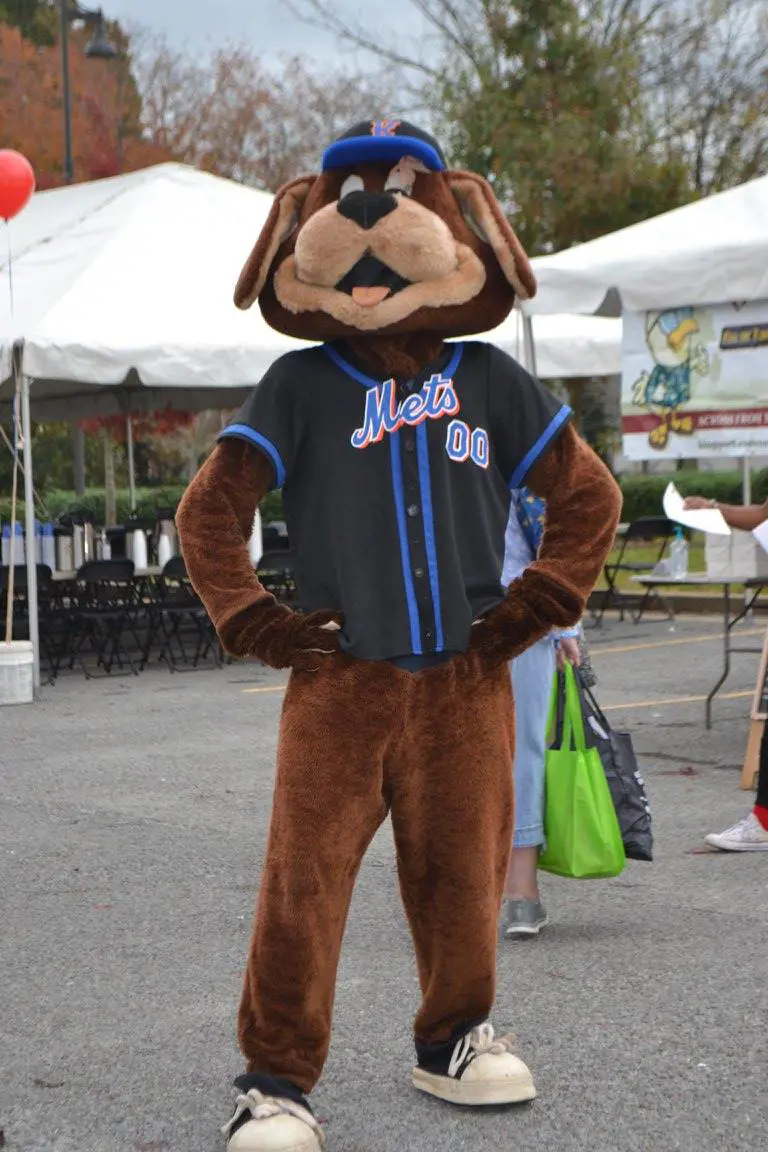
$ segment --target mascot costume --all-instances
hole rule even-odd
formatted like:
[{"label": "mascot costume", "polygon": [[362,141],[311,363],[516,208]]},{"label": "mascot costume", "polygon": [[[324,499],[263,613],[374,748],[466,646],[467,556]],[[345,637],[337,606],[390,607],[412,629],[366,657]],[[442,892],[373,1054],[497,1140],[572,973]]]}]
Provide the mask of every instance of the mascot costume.
[{"label": "mascot costume", "polygon": [[[337,964],[353,886],[364,852],[387,814],[391,816],[402,896],[413,937],[423,998],[415,1020],[414,1087],[459,1105],[512,1104],[536,1096],[531,1072],[487,1021],[493,1004],[498,919],[512,837],[514,716],[508,661],[552,629],[576,624],[612,544],[621,498],[607,469],[569,426],[570,411],[511,358],[488,342],[445,342],[494,328],[536,287],[529,261],[484,178],[449,169],[436,139],[412,124],[390,119],[360,122],[326,148],[320,171],[281,188],[234,291],[240,309],[257,303],[274,330],[318,344],[280,357],[266,374],[190,485],[177,515],[186,566],[228,652],[291,670],[283,707],[271,825],[239,1013],[239,1040],[246,1064],[228,1134],[230,1152],[318,1152],[324,1139],[307,1098],[320,1076],[329,1046]],[[301,610],[277,603],[258,581],[246,548],[256,507],[272,487],[282,487]],[[511,489],[524,483],[547,502],[547,524],[538,560],[506,590],[500,580]]]}]

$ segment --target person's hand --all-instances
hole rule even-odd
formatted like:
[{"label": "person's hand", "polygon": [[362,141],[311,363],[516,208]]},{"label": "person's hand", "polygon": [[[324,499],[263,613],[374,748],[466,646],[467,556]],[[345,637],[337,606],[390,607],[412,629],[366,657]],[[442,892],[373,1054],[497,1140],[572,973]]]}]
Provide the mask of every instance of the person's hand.
[{"label": "person's hand", "polygon": [[683,507],[687,510],[703,510],[715,507],[715,501],[701,496],[690,496],[685,498]]},{"label": "person's hand", "polygon": [[581,663],[581,652],[577,638],[574,637],[560,638],[556,654],[557,666],[560,671],[564,671],[566,664],[571,664],[574,668],[578,668]]}]

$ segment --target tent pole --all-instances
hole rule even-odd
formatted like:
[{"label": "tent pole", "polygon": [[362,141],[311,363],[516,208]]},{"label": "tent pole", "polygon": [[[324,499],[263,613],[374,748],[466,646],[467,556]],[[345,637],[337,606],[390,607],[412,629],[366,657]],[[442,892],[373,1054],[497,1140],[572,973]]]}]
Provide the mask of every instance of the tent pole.
[{"label": "tent pole", "polygon": [[535,376],[537,370],[535,345],[532,318],[522,312],[523,332],[523,338],[525,365],[529,372]]},{"label": "tent pole", "polygon": [[742,460],[742,485],[743,489],[742,498],[744,506],[751,504],[752,500],[751,485],[751,481],[750,458],[745,456]]},{"label": "tent pole", "polygon": [[129,495],[130,511],[132,515],[136,508],[134,448],[132,417],[129,413],[126,418],[127,446],[128,475],[129,485]]},{"label": "tent pole", "polygon": [[27,574],[27,598],[29,637],[33,647],[33,683],[34,695],[36,699],[40,697],[40,665],[37,582],[34,493],[29,385],[29,378],[24,374],[21,361],[22,349],[18,344],[14,350],[14,371],[20,373],[21,408],[25,510],[26,564]]}]

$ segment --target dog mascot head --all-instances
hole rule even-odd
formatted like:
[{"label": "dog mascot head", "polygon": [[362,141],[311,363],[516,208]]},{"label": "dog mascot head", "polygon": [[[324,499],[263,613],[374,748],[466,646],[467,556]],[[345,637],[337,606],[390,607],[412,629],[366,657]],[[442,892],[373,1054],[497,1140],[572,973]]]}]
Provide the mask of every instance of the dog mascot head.
[{"label": "dog mascot head", "polygon": [[391,339],[425,332],[442,339],[488,331],[508,316],[516,296],[524,300],[536,292],[530,263],[486,180],[469,172],[449,171],[435,138],[406,121],[381,119],[357,123],[324,151],[321,174],[296,179],[278,191],[268,219],[240,276],[235,293],[236,306],[246,310],[256,299],[269,326],[289,336],[320,341],[382,337]]}]

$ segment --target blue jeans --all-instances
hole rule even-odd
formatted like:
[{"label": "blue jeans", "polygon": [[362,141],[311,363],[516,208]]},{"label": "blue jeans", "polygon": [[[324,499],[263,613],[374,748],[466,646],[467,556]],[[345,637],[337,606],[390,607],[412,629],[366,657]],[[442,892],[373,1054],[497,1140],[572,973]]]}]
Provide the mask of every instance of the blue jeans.
[{"label": "blue jeans", "polygon": [[555,647],[553,638],[546,636],[510,663],[515,703],[516,729],[516,746],[514,764],[515,794],[515,826],[513,847],[541,846],[544,842],[544,805],[545,783],[544,766],[546,750],[547,724],[555,667]]}]

